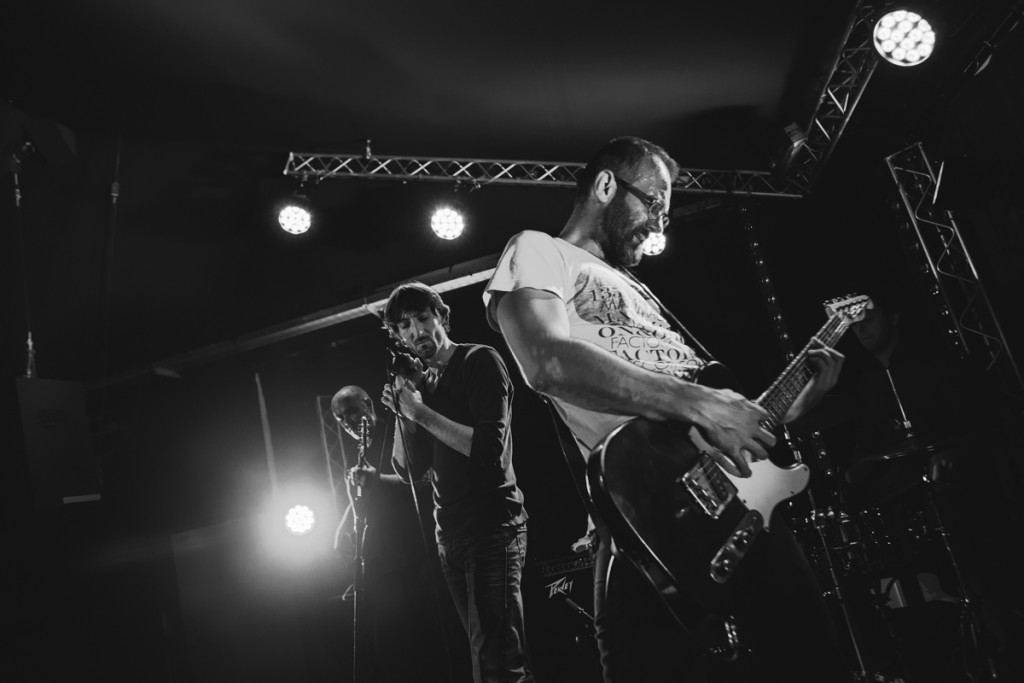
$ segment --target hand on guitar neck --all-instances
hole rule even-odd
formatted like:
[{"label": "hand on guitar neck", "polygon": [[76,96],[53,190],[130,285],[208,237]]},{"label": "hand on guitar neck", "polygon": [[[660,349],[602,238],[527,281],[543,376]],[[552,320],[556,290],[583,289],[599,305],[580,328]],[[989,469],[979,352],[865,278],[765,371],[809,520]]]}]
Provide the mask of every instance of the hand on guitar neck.
[{"label": "hand on guitar neck", "polygon": [[823,343],[816,337],[809,343],[806,358],[807,363],[814,373],[807,384],[793,402],[783,419],[783,423],[787,424],[797,419],[819,403],[824,397],[837,383],[845,358],[841,353]]},{"label": "hand on guitar neck", "polygon": [[[767,449],[775,445],[776,439],[771,430],[777,425],[778,416],[774,416],[765,408],[730,389],[712,388],[729,384],[732,377],[723,377],[717,382],[711,377],[709,386],[697,386],[699,394],[695,408],[698,418],[693,420],[708,444],[715,448],[709,454],[727,473],[739,477],[750,477],[750,462],[768,458]],[[811,375],[780,421],[785,424],[796,419],[820,401],[836,385],[844,358],[841,353],[813,338],[806,351],[806,364]],[[701,383],[709,382],[709,378],[702,374]]]}]

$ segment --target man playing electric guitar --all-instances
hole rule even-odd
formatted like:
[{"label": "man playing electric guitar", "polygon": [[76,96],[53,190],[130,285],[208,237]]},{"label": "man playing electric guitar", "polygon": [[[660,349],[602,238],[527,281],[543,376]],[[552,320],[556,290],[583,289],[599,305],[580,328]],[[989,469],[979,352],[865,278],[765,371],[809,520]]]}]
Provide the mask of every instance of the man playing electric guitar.
[{"label": "man playing electric guitar", "polygon": [[[575,207],[558,238],[527,230],[511,239],[483,296],[490,324],[502,332],[529,386],[550,398],[587,457],[613,429],[636,417],[693,424],[716,451],[712,454],[721,467],[738,476],[750,476],[750,461],[764,459],[776,439],[762,425],[769,416],[765,410],[736,392],[701,386],[692,380],[706,363],[669,325],[650,294],[624,270],[638,264],[646,237],[665,229],[677,165],[662,148],[639,138],[617,138],[604,146],[578,177]],[[759,535],[745,560],[743,576],[733,583],[744,631],[740,638],[751,654],[726,670],[729,680],[810,681],[821,683],[845,680],[832,624],[803,552],[784,525],[772,522],[771,533]],[[641,574],[627,562],[612,559],[611,536],[598,519],[594,582],[597,632],[606,682],[706,681],[716,674],[694,638],[674,620]],[[783,419],[787,422],[803,413],[835,385],[843,356],[821,345],[808,353],[808,363],[816,371]]]}]

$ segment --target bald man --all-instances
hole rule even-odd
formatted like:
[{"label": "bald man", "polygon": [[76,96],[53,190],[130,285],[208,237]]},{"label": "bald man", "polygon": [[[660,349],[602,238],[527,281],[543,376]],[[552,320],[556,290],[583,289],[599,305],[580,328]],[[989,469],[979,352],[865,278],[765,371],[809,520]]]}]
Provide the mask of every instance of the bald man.
[{"label": "bald man", "polygon": [[[359,477],[359,484],[366,487],[373,486],[378,480],[401,487],[401,493],[408,495],[405,484],[397,474],[380,472],[381,460],[379,452],[375,459],[370,452],[377,435],[379,422],[373,400],[365,389],[350,383],[338,390],[331,399],[331,413],[348,435],[359,442],[362,424],[366,420],[367,430],[367,467],[363,470],[367,476]],[[345,463],[347,470],[344,477],[350,484],[355,482],[352,475],[357,468],[351,463]],[[399,498],[407,497],[399,494]]]},{"label": "bald man", "polygon": [[[417,521],[417,511],[409,485],[394,473],[389,458],[380,458],[386,446],[383,420],[379,418],[373,401],[361,386],[347,385],[338,390],[331,402],[332,413],[345,432],[358,443],[362,424],[366,423],[366,467],[359,482],[363,487],[367,525],[363,551],[368,608],[363,613],[372,625],[366,632],[372,634],[373,655],[367,675],[374,681],[399,683],[410,680],[446,681],[445,648],[437,628],[438,615],[433,614],[432,590],[430,583],[438,572],[427,565],[435,556],[432,534],[422,534],[418,524],[432,525],[430,491],[426,481],[417,482],[417,498],[422,501],[421,519]],[[352,485],[355,457],[348,457],[346,479]],[[451,624],[444,624],[447,631],[453,631],[454,615],[444,615]],[[424,538],[432,547],[424,548]],[[351,530],[352,520],[344,522]]]},{"label": "bald man", "polygon": [[377,426],[377,418],[373,403],[368,394],[361,387],[354,385],[347,385],[338,390],[332,399],[331,406],[334,417],[351,437],[358,440],[361,419],[365,417],[368,421],[371,430]]}]

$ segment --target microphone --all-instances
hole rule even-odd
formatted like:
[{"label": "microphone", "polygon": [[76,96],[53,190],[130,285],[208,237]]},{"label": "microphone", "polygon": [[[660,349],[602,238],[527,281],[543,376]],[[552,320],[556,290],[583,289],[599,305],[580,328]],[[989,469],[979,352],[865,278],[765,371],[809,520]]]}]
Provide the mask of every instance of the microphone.
[{"label": "microphone", "polygon": [[390,358],[389,371],[393,378],[399,376],[412,383],[416,389],[420,389],[426,377],[422,361],[404,346],[393,343],[388,348]]},{"label": "microphone", "polygon": [[[367,467],[366,452],[368,442],[370,426],[370,419],[365,413],[361,414],[358,433],[358,467],[363,468]],[[363,489],[361,484],[356,484],[355,491],[355,499],[362,499]]]}]

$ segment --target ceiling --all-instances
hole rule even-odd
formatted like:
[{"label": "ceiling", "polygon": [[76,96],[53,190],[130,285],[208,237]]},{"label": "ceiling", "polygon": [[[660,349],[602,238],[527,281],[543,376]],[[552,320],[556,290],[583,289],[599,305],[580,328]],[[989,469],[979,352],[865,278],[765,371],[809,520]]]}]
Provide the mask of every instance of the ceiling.
[{"label": "ceiling", "polygon": [[[20,3],[3,23],[3,146],[20,157],[21,210],[4,201],[4,212],[22,226],[10,286],[25,293],[6,343],[19,360],[26,318],[37,345],[40,374],[93,382],[350,302],[397,281],[494,254],[519,229],[558,231],[570,208],[571,191],[546,188],[484,188],[473,192],[444,183],[400,183],[382,180],[331,180],[311,190],[320,214],[313,230],[296,239],[275,227],[272,206],[296,186],[282,174],[288,151],[380,154],[583,162],[607,138],[634,133],[661,143],[686,167],[766,170],[782,149],[786,124],[808,122],[855,2],[728,0],[714,3],[528,2],[337,2],[325,0],[182,0],[172,3],[131,0]],[[939,53],[913,84],[905,74],[877,74],[851,136],[911,111],[950,84],[1000,9],[982,12],[964,0],[945,3],[948,25],[954,28],[945,63]],[[428,205],[457,190],[471,212],[467,237],[442,245],[423,228]]]}]

